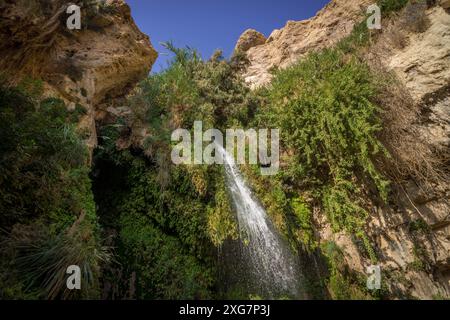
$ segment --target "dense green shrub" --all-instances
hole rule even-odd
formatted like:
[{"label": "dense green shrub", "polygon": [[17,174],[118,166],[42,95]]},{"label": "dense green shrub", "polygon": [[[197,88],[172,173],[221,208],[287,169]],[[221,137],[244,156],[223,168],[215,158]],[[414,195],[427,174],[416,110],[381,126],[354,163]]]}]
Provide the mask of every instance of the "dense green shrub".
[{"label": "dense green shrub", "polygon": [[[118,248],[116,259],[125,269],[125,278],[134,272],[136,276],[136,299],[175,299],[210,298],[213,294],[215,269],[214,258],[215,251],[208,230],[208,213],[211,207],[216,207],[212,199],[216,191],[212,179],[217,176],[215,168],[209,168],[204,174],[206,192],[195,186],[195,173],[184,167],[173,167],[168,172],[168,182],[162,185],[159,177],[160,169],[156,163],[151,161],[142,154],[131,154],[129,150],[115,150],[110,154],[104,154],[105,148],[102,154],[97,154],[97,168],[100,172],[95,183],[96,201],[99,205],[102,222],[105,227],[117,229],[118,233],[116,244]],[[114,178],[110,175],[119,175]]]},{"label": "dense green shrub", "polygon": [[127,267],[137,273],[137,298],[142,299],[206,299],[212,297],[211,290],[214,283],[214,269],[209,268],[202,263],[184,247],[179,237],[173,236],[157,227],[145,215],[135,214],[124,214],[121,219],[121,232],[120,236],[127,261]]},{"label": "dense green shrub", "polygon": [[[10,274],[16,276],[20,283],[24,285],[27,291],[34,292],[37,298],[50,299],[69,299],[94,298],[99,296],[99,286],[100,264],[109,260],[109,254],[105,248],[100,246],[98,240],[93,232],[95,229],[88,221],[80,220],[69,229],[57,234],[52,233],[44,224],[40,223],[29,225],[15,225],[11,234],[2,245],[11,252],[14,269]],[[66,282],[67,277],[66,268],[72,265],[79,266],[81,271],[81,280],[82,286],[80,291],[76,290],[72,291],[67,289]],[[10,283],[12,279],[3,279],[3,285]]]},{"label": "dense green shrub", "polygon": [[335,300],[370,300],[374,298],[369,293],[366,287],[365,276],[361,277],[357,274],[353,273],[348,267],[345,262],[342,250],[334,242],[330,241],[322,244],[322,251],[326,258],[329,270],[329,275],[326,281],[327,286],[332,299]]},{"label": "dense green shrub", "polygon": [[[87,157],[87,151],[83,142],[76,133],[74,124],[68,122],[69,115],[63,102],[56,99],[46,99],[39,104],[18,89],[1,87],[0,92],[0,120],[2,124],[0,131],[2,138],[0,145],[0,209],[3,213],[0,219],[4,228],[30,218],[47,217],[66,211],[70,217],[72,223],[83,208],[91,218],[95,215],[93,201],[89,199],[90,183],[88,178]],[[60,227],[67,227],[71,223],[67,223]],[[56,218],[55,223],[61,223]]]},{"label": "dense green shrub", "polygon": [[[290,156],[283,158],[284,165],[278,177],[286,184],[299,190],[311,190],[315,198],[320,200],[335,231],[345,230],[364,238],[363,230],[367,213],[360,201],[362,197],[361,186],[364,179],[370,179],[378,190],[381,198],[387,200],[388,183],[377,170],[375,163],[376,157],[388,154],[377,138],[377,134],[382,128],[377,114],[379,110],[373,102],[377,93],[376,80],[369,70],[367,66],[354,57],[344,54],[340,49],[329,49],[318,53],[311,54],[292,67],[278,73],[266,93],[268,104],[261,109],[257,117],[257,124],[280,128],[282,149]],[[371,248],[366,249],[371,252]]]},{"label": "dense green shrub", "polygon": [[[194,121],[201,120],[204,128],[222,128],[232,123],[242,125],[250,119],[258,98],[252,95],[236,71],[241,66],[237,56],[230,61],[224,60],[219,51],[209,60],[203,61],[195,51],[190,49],[177,49],[168,42],[167,46],[174,54],[174,59],[165,71],[151,76],[140,83],[128,100],[134,113],[128,119],[118,119],[116,124],[103,128],[100,135],[101,143],[95,158],[100,175],[96,180],[96,198],[104,225],[118,230],[119,235],[115,242],[119,248],[117,258],[126,268],[127,274],[136,273],[136,298],[208,298],[213,296],[218,273],[215,265],[217,250],[226,239],[237,238],[237,226],[232,213],[221,166],[173,166],[170,160],[171,145],[170,136],[173,130],[179,128],[192,129]],[[116,139],[128,139],[133,133],[133,128],[147,128],[148,132],[140,147],[126,150],[117,150]],[[116,171],[120,173],[115,181],[108,181]]]},{"label": "dense green shrub", "polygon": [[355,25],[350,35],[344,38],[337,43],[336,47],[343,52],[348,53],[352,53],[356,51],[360,48],[368,45],[371,38],[369,28],[368,30],[366,20]]},{"label": "dense green shrub", "polygon": [[383,15],[388,15],[394,12],[398,11],[403,8],[408,4],[409,0],[378,0],[378,4],[380,8]]},{"label": "dense green shrub", "polygon": [[[63,101],[51,98],[40,101],[39,82],[27,80],[16,88],[1,84],[0,89],[0,168],[0,221],[4,233],[1,248],[2,260],[12,263],[0,267],[0,276],[3,280],[0,295],[7,298],[12,291],[18,296],[41,298],[65,298],[65,284],[63,280],[66,268],[72,264],[80,263],[89,271],[84,279],[90,291],[83,291],[83,297],[93,297],[98,281],[100,256],[96,254],[100,247],[97,237],[97,226],[95,208],[87,164],[88,156],[86,146],[76,132],[75,124]],[[76,222],[79,217],[83,217],[82,227],[78,228]],[[81,234],[85,235],[84,241],[79,241]],[[31,232],[17,232],[17,230],[28,230]]]},{"label": "dense green shrub", "polygon": [[291,205],[295,215],[297,224],[299,225],[299,229],[297,233],[297,237],[300,241],[302,243],[306,245],[306,248],[316,248],[316,242],[314,236],[314,229],[312,223],[312,214],[311,210],[309,206],[303,199],[299,198],[293,198],[291,201]]}]

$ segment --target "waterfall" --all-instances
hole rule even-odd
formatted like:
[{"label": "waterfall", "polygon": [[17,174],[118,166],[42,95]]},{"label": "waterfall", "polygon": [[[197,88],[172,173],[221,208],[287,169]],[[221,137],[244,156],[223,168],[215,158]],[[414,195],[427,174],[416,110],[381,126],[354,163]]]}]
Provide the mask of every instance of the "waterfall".
[{"label": "waterfall", "polygon": [[261,294],[269,298],[279,298],[284,296],[300,298],[299,285],[300,280],[295,260],[289,248],[277,232],[262,206],[254,196],[242,176],[233,159],[222,147],[218,146],[219,152],[222,154],[226,178],[226,184],[229,189],[237,217],[240,233],[240,255],[245,265],[240,272],[246,272],[249,279],[244,279],[251,282],[251,290],[258,291],[253,294]]}]

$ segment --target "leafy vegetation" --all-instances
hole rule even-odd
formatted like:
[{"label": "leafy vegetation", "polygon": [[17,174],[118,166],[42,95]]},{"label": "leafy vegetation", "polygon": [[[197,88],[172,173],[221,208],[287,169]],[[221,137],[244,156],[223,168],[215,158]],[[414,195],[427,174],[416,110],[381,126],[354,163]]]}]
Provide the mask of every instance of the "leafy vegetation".
[{"label": "leafy vegetation", "polygon": [[[362,185],[370,180],[378,191],[380,198],[386,201],[388,192],[388,181],[378,172],[375,161],[377,157],[386,156],[387,152],[377,138],[377,134],[381,129],[377,106],[372,102],[376,96],[376,79],[366,66],[355,57],[346,54],[339,47],[310,55],[292,67],[277,73],[269,89],[265,92],[267,104],[260,109],[256,117],[257,126],[270,126],[280,128],[282,145],[284,156],[282,160],[283,166],[277,178],[281,181],[288,196],[295,190],[300,193],[306,192],[312,195],[312,204],[321,206],[328,216],[335,232],[344,230],[361,238],[372,260],[377,259],[364,233],[365,222],[368,215],[360,199],[364,199]],[[291,206],[300,222],[304,240],[310,238],[311,232],[311,216],[307,211],[308,204],[301,205],[295,200],[298,196],[293,195]]]},{"label": "leafy vegetation", "polygon": [[[132,272],[136,273],[135,292],[136,298],[212,298],[215,294],[217,271],[216,260],[217,250],[226,239],[236,239],[238,231],[230,205],[221,167],[207,166],[173,166],[170,160],[171,145],[170,133],[177,128],[192,129],[194,121],[202,120],[204,130],[212,127],[221,128],[230,123],[246,122],[256,104],[256,99],[244,85],[237,73],[240,64],[238,60],[224,61],[219,51],[209,60],[203,61],[193,49],[177,49],[168,42],[167,47],[176,55],[166,70],[141,82],[129,100],[130,105],[134,111],[132,116],[126,119],[118,119],[117,123],[103,129],[101,136],[101,148],[96,152],[95,161],[100,172],[96,180],[96,201],[99,205],[102,224],[117,231],[116,245],[119,249],[117,258],[122,265],[127,265],[124,278],[131,277]],[[123,150],[117,149],[116,141],[121,140],[137,140],[138,147]],[[141,127],[147,128],[148,134],[144,137],[130,136],[129,132]],[[114,171],[120,172],[117,177],[111,176]],[[108,194],[104,189],[115,190]]]},{"label": "leafy vegetation", "polygon": [[378,3],[379,6],[383,15],[388,15],[394,12],[398,11],[403,8],[408,4],[409,0],[379,0]]},{"label": "leafy vegetation", "polygon": [[326,242],[322,244],[322,251],[327,259],[329,270],[329,277],[327,280],[327,285],[332,299],[337,300],[370,300],[374,298],[368,291],[365,283],[366,277],[362,277],[351,272],[345,262],[342,250],[333,242]]},{"label": "leafy vegetation", "polygon": [[77,133],[75,122],[79,118],[69,111],[62,100],[51,98],[41,100],[41,83],[27,78],[18,87],[9,87],[2,83],[0,87],[0,135],[3,139],[0,143],[0,203],[2,234],[0,277],[2,281],[0,296],[4,298],[51,298],[68,297],[65,284],[65,272],[68,265],[75,264],[82,266],[85,285],[79,297],[95,297],[98,293],[99,264],[109,256],[100,245],[95,208],[87,164],[88,154],[84,143]]}]

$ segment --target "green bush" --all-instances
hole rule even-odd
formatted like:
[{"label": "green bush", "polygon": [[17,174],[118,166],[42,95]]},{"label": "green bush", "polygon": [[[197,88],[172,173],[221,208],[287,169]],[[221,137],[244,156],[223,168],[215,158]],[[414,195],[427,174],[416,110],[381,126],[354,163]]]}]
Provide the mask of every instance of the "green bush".
[{"label": "green bush", "polygon": [[[136,272],[136,299],[177,299],[210,298],[213,294],[215,268],[213,255],[215,251],[213,246],[212,239],[208,233],[208,214],[216,205],[211,198],[215,191],[212,179],[217,176],[214,171],[205,172],[206,194],[195,186],[195,174],[184,167],[173,167],[168,172],[169,176],[167,184],[161,185],[159,177],[160,171],[157,165],[138,155],[130,155],[129,150],[117,151],[108,155],[103,152],[101,160],[96,154],[97,169],[100,173],[96,180],[96,200],[100,207],[99,212],[105,227],[117,229],[120,234],[115,244],[118,248],[116,259],[125,269],[125,276]],[[110,181],[112,172],[119,172],[118,176]],[[108,161],[110,169],[106,169]]]},{"label": "green bush", "polygon": [[[0,219],[2,225],[5,229],[17,222],[26,222],[29,218],[47,217],[62,211],[67,213],[70,221],[74,221],[76,216],[80,214],[80,208],[87,210],[90,216],[95,215],[91,201],[84,199],[85,195],[90,193],[90,183],[88,178],[87,157],[87,150],[82,141],[75,132],[75,126],[67,122],[68,113],[63,102],[56,99],[47,99],[38,104],[17,89],[0,87],[0,122],[3,124],[0,129],[1,140],[0,145],[0,209],[3,213]],[[61,221],[51,221],[57,224]],[[66,227],[71,224],[67,222]]]},{"label": "green bush", "polygon": [[358,49],[365,46],[369,44],[370,38],[370,33],[365,20],[363,22],[356,24],[353,29],[350,35],[340,40],[336,46],[336,48],[346,53],[354,53]]},{"label": "green bush", "polygon": [[[362,194],[361,186],[364,179],[369,179],[377,188],[381,199],[387,200],[388,183],[378,171],[375,164],[375,157],[387,155],[386,151],[377,138],[377,134],[381,129],[377,106],[372,102],[377,94],[375,77],[371,73],[367,66],[354,57],[344,54],[340,49],[330,49],[317,53],[311,54],[292,67],[278,72],[266,93],[268,101],[257,116],[258,124],[267,126],[280,128],[282,148],[290,156],[283,159],[285,165],[280,172],[279,177],[286,185],[302,190],[310,190],[316,199],[320,200],[335,231],[345,230],[364,238],[363,230],[367,213],[360,201]],[[371,248],[366,249],[372,253]]]},{"label": "green bush", "polygon": [[314,234],[314,229],[312,223],[312,214],[311,210],[308,205],[303,199],[299,198],[295,198],[291,200],[291,204],[297,221],[296,221],[299,226],[299,230],[298,235],[299,239],[308,249],[316,247],[316,244]]},{"label": "green bush", "polygon": [[[278,74],[270,91],[270,111],[267,119],[281,128],[284,147],[295,152],[300,177],[308,181],[305,172],[309,176],[318,177],[321,181],[346,179],[359,167],[370,176],[385,199],[386,183],[375,168],[373,156],[386,151],[376,137],[382,126],[377,116],[378,109],[373,102],[376,92],[376,83],[368,68],[355,58],[347,57],[335,50],[327,50],[321,53],[313,54],[295,66]],[[311,183],[315,183],[313,178]]]},{"label": "green bush", "polygon": [[327,261],[329,270],[329,275],[326,281],[327,287],[330,295],[333,300],[370,300],[375,299],[368,293],[365,282],[365,277],[360,278],[358,274],[352,273],[350,269],[347,267],[342,250],[337,244],[331,241],[329,241],[322,244],[321,249]]},{"label": "green bush", "polygon": [[211,298],[211,291],[214,280],[212,269],[207,268],[185,249],[177,237],[171,236],[154,226],[145,215],[123,215],[121,221],[121,232],[120,236],[127,260],[127,267],[137,273],[136,287],[137,287],[136,298],[141,299],[204,299]]},{"label": "green bush", "polygon": [[[97,254],[100,247],[97,237],[98,231],[95,208],[87,164],[88,156],[86,147],[76,132],[75,124],[71,123],[70,114],[62,100],[51,98],[40,100],[40,90],[35,89],[39,82],[27,81],[16,88],[0,85],[0,137],[0,205],[0,223],[5,234],[1,248],[2,259],[10,260],[12,264],[0,266],[0,278],[7,274],[12,275],[2,281],[1,294],[8,296],[10,291],[20,296],[39,298],[70,298],[65,292],[64,280],[66,268],[72,264],[81,263],[89,272],[87,285],[92,291],[83,291],[82,297],[95,297],[99,274]],[[86,236],[81,242],[77,232],[68,233],[81,215],[84,219],[82,233]],[[16,231],[19,227],[23,230],[33,230],[22,234]]]},{"label": "green bush", "polygon": [[406,6],[408,4],[409,0],[379,0],[378,3],[379,6],[383,15],[386,16],[392,13],[400,10]]},{"label": "green bush", "polygon": [[[75,224],[69,229],[57,234],[52,233],[46,226],[40,223],[28,226],[22,225],[15,225],[11,234],[3,244],[7,249],[12,251],[12,265],[14,269],[11,273],[23,284],[27,291],[36,293],[36,298],[49,299],[67,299],[96,298],[100,296],[99,287],[100,263],[109,261],[109,255],[105,248],[100,246],[98,240],[93,232],[94,228],[88,221],[79,221],[79,224]],[[69,265],[80,266],[82,287],[80,291],[72,291],[67,289],[66,282],[67,277],[66,270]],[[10,282],[11,279],[4,279],[4,284]]]}]

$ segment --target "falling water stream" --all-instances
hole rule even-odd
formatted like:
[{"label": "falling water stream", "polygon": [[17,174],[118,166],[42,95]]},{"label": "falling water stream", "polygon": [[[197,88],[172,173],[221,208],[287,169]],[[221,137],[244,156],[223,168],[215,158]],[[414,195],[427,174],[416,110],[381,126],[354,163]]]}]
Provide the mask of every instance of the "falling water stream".
[{"label": "falling water stream", "polygon": [[242,176],[233,159],[223,148],[218,146],[223,158],[227,186],[229,189],[237,217],[240,233],[240,257],[245,260],[244,272],[249,274],[242,277],[249,277],[250,285],[255,294],[260,294],[269,298],[291,297],[300,298],[300,280],[295,259],[289,248],[277,232],[262,206],[254,196]]}]

